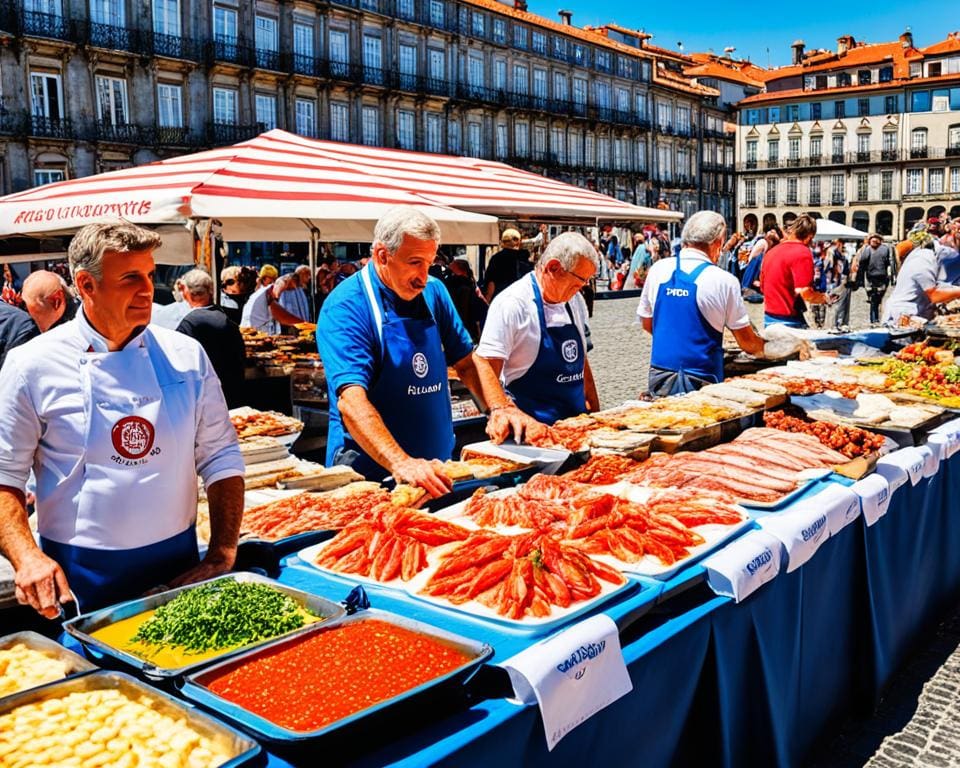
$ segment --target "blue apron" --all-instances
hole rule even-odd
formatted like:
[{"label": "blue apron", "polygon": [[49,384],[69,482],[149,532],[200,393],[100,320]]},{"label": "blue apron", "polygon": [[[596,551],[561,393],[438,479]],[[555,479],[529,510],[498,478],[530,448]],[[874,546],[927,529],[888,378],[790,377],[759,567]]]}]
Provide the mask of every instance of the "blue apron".
[{"label": "blue apron", "polygon": [[[80,466],[85,482],[77,497],[48,499],[42,515],[66,516],[75,536],[82,536],[83,544],[57,541],[41,535],[41,549],[61,566],[83,612],[140,596],[143,592],[175,578],[199,562],[195,525],[195,490],[190,494],[192,509],[183,498],[182,482],[195,483],[192,467],[192,439],[181,441],[174,424],[182,423],[177,397],[165,397],[170,388],[184,386],[150,341],[150,330],[120,351],[100,353],[89,350],[81,356],[81,387],[85,402],[86,440]],[[132,540],[149,540],[153,534],[157,541],[130,549],[119,546]]]},{"label": "blue apron", "polygon": [[579,330],[575,324],[569,304],[565,305],[571,322],[567,325],[551,328],[547,326],[541,292],[534,275],[530,274],[540,329],[540,341],[537,357],[528,371],[507,385],[507,391],[520,409],[542,423],[551,424],[558,420],[578,415],[586,411],[584,381],[585,351]]},{"label": "blue apron", "polygon": [[[368,271],[374,268],[369,263],[360,274],[378,333],[382,356],[379,375],[367,393],[368,399],[380,415],[387,429],[406,453],[415,458],[449,460],[452,455],[455,442],[446,363],[440,332],[432,316],[426,319],[404,318],[385,310],[374,288]],[[381,481],[388,472],[366,454],[344,430],[341,417],[338,412],[331,415],[329,456],[337,463],[347,463],[368,479]]]},{"label": "blue apron", "polygon": [[678,254],[676,267],[670,279],[659,287],[653,316],[653,341],[649,387],[652,394],[663,396],[693,391],[708,383],[723,381],[723,363],[722,332],[715,329],[703,316],[698,308],[696,279],[711,263],[702,263],[689,274],[683,272]]}]

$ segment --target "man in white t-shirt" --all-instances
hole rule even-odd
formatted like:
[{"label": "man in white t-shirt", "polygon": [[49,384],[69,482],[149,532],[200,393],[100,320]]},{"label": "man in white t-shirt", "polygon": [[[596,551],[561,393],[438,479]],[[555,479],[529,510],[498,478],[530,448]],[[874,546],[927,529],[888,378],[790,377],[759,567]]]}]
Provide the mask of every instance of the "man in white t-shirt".
[{"label": "man in white t-shirt", "polygon": [[297,286],[299,282],[294,275],[285,275],[274,282],[259,288],[252,294],[244,305],[240,324],[241,328],[249,327],[275,336],[281,332],[281,325],[292,326],[304,321],[283,308],[278,300],[281,294]]},{"label": "man in white t-shirt", "polygon": [[637,312],[645,330],[654,336],[648,387],[651,393],[660,396],[692,391],[706,384],[723,381],[723,329],[730,328],[741,348],[753,355],[762,356],[765,342],[752,327],[741,294],[741,285],[734,276],[716,266],[727,231],[723,217],[712,211],[701,211],[690,217],[683,228],[681,250],[676,257],[662,259],[653,265],[648,273]]},{"label": "man in white t-shirt", "polygon": [[518,442],[543,430],[543,425],[598,408],[598,396],[586,354],[587,307],[579,291],[595,274],[600,262],[596,250],[588,240],[578,233],[567,232],[551,240],[532,273],[521,278],[497,295],[490,306],[480,341],[474,356],[485,399],[490,406],[490,417],[486,431],[495,442],[501,442],[512,433]]}]

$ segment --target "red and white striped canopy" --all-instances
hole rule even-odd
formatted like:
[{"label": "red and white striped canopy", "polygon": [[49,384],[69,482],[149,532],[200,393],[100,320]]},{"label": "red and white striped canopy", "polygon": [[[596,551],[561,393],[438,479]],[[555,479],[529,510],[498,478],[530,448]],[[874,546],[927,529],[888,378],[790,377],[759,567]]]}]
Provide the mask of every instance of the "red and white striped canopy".
[{"label": "red and white striped canopy", "polygon": [[369,241],[375,221],[392,205],[409,204],[421,207],[439,221],[445,242],[482,244],[498,241],[496,217],[545,221],[659,221],[680,219],[680,214],[635,206],[600,194],[498,163],[478,159],[393,150],[308,139],[275,129],[240,144],[156,162],[138,167],[50,184],[0,198],[0,236],[70,232],[88,223],[120,217],[141,224],[172,224],[209,217],[221,221],[225,240],[309,240],[311,228],[317,228],[323,241]]}]

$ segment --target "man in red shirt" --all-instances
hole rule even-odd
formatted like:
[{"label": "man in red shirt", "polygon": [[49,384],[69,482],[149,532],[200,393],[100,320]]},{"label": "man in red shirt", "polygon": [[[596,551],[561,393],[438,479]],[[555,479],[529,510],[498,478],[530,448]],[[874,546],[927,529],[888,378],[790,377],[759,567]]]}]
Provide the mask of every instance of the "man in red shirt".
[{"label": "man in red shirt", "polygon": [[814,261],[810,246],[816,234],[816,220],[805,214],[796,218],[786,230],[785,239],[765,254],[761,269],[760,282],[764,300],[765,324],[769,325],[778,323],[799,328],[807,327],[803,314],[806,308],[805,301],[816,304],[829,302],[828,295],[813,288],[814,272]]}]

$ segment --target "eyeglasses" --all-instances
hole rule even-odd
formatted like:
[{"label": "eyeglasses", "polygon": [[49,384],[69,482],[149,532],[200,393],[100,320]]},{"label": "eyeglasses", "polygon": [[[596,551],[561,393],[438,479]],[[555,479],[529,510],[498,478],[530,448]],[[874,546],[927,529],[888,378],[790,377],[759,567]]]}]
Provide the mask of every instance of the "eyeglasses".
[{"label": "eyeglasses", "polygon": [[584,286],[588,284],[591,278],[584,278],[574,272],[570,270],[563,270],[568,274],[573,277],[580,282],[580,284]]}]

